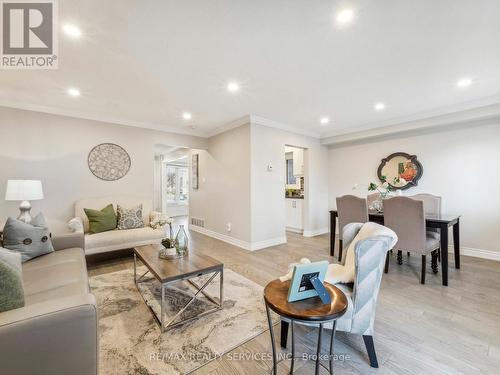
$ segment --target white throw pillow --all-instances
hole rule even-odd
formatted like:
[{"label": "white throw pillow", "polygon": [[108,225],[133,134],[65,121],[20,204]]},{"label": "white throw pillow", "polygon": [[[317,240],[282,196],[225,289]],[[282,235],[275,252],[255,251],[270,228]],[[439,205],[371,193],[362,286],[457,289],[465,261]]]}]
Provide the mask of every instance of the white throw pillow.
[{"label": "white throw pillow", "polygon": [[363,224],[358,233],[352,241],[347,249],[345,262],[344,265],[336,264],[330,264],[328,268],[325,280],[326,281],[332,284],[341,283],[350,283],[354,282],[355,274],[355,263],[354,250],[358,241],[376,236],[389,236],[392,240],[390,248],[394,247],[398,240],[396,233],[390,229],[377,223],[368,222]]}]

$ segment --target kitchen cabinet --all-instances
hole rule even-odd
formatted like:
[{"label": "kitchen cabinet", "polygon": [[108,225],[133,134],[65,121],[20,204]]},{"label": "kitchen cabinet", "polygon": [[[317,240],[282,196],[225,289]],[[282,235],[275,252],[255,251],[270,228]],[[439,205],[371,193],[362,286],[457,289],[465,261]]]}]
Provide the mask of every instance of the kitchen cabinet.
[{"label": "kitchen cabinet", "polygon": [[286,204],[286,230],[302,233],[303,227],[303,199],[285,198]]}]

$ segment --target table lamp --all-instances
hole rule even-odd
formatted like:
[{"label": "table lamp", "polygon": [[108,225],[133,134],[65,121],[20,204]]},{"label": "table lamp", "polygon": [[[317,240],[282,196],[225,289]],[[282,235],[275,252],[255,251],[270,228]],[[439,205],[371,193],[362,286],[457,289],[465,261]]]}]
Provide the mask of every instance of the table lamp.
[{"label": "table lamp", "polygon": [[31,207],[30,200],[39,200],[44,198],[41,181],[37,180],[8,180],[7,185],[5,200],[10,201],[22,201],[19,207],[20,213],[17,219],[29,224],[32,219],[30,213]]}]

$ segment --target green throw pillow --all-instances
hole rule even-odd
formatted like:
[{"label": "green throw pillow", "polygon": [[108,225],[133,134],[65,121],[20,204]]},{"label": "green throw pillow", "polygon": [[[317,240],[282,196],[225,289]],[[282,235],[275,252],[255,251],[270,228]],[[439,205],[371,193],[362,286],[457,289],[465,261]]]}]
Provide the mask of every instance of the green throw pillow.
[{"label": "green throw pillow", "polygon": [[101,210],[83,208],[89,220],[89,233],[93,233],[93,234],[112,230],[116,229],[117,225],[117,218],[112,204],[110,204]]},{"label": "green throw pillow", "polygon": [[30,223],[25,223],[22,221],[10,217],[8,218],[4,228],[3,239],[3,246],[7,249],[20,252],[22,256],[22,262],[25,262],[36,257],[53,252],[54,250],[50,239],[51,235],[43,216],[40,212],[37,216],[32,219]]},{"label": "green throw pillow", "polygon": [[19,253],[0,248],[0,312],[23,307],[25,303],[24,298],[24,293],[22,279],[21,254]]}]

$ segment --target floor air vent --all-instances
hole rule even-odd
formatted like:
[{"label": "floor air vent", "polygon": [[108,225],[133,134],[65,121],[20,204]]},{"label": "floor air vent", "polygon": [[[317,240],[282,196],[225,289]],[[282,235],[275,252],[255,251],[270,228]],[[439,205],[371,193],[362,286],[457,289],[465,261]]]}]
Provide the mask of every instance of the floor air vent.
[{"label": "floor air vent", "polygon": [[191,224],[199,227],[204,227],[204,219],[195,218],[191,218]]}]

